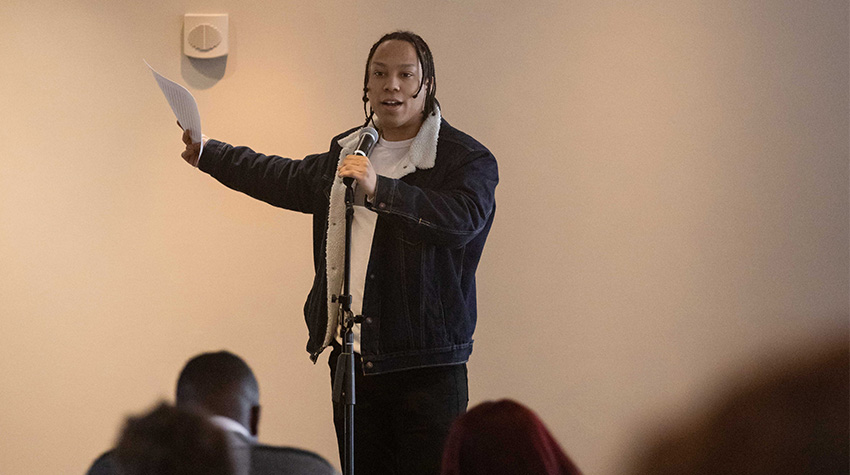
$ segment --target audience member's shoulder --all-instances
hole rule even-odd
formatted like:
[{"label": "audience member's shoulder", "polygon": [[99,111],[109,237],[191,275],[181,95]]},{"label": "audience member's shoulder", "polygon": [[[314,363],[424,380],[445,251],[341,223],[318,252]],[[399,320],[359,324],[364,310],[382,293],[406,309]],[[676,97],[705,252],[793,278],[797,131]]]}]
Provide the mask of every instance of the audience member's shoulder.
[{"label": "audience member's shoulder", "polygon": [[114,462],[114,451],[111,450],[104,453],[97,458],[86,473],[86,475],[112,475],[117,474]]},{"label": "audience member's shoulder", "polygon": [[257,444],[251,448],[251,475],[277,474],[308,475],[338,475],[339,473],[326,459],[316,453],[307,450],[289,447],[283,447],[261,444]]}]

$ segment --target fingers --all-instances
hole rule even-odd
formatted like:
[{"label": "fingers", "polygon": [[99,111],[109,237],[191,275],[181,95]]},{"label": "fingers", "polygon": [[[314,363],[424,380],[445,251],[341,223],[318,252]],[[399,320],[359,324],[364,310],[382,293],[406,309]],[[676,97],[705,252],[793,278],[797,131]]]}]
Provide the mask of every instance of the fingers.
[{"label": "fingers", "polygon": [[339,176],[346,177],[363,178],[368,172],[371,167],[371,165],[367,157],[356,155],[349,155],[344,158],[342,163],[338,168]]},{"label": "fingers", "polygon": [[181,153],[181,157],[187,160],[191,158],[195,155],[197,154],[197,149],[196,151],[193,147],[189,146]]},{"label": "fingers", "polygon": [[[182,136],[182,142],[186,145],[185,150],[181,153],[181,157],[187,162],[196,167],[199,159],[201,144],[200,142],[193,143],[191,136],[191,131],[184,129]],[[209,138],[202,136],[202,140],[205,141]],[[178,119],[177,125],[183,128]]]},{"label": "fingers", "polygon": [[199,147],[193,145],[189,145],[181,154],[181,157],[188,161],[193,160],[198,156],[199,152]]},{"label": "fingers", "polygon": [[181,154],[181,156],[185,161],[194,166],[198,166],[197,165],[200,153],[200,143],[187,143],[185,150]]},{"label": "fingers", "polygon": [[373,196],[376,184],[377,176],[368,158],[364,156],[356,155],[347,155],[343,160],[342,164],[338,168],[338,175],[341,177],[350,177],[355,179],[367,196]]}]

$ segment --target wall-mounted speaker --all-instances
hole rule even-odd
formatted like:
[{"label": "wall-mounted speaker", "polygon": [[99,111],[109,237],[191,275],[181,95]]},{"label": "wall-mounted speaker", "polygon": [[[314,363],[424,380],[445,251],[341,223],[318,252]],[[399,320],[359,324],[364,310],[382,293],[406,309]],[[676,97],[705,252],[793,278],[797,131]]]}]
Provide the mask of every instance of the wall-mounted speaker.
[{"label": "wall-mounted speaker", "polygon": [[228,54],[228,14],[185,14],[184,18],[183,41],[183,51],[185,55],[195,58],[217,58]]}]

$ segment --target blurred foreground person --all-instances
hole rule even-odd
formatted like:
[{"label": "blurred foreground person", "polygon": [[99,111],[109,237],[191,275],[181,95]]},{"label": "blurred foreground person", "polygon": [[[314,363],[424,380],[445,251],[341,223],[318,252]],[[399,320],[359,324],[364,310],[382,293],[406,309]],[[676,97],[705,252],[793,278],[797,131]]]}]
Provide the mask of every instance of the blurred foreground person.
[{"label": "blurred foreground person", "polygon": [[[791,362],[775,357],[743,377],[706,410],[689,416],[670,430],[665,430],[654,439],[633,465],[632,475],[777,475],[840,475],[850,473],[850,352],[845,334],[836,344],[808,348],[794,356]],[[773,369],[763,370],[769,364]]]},{"label": "blurred foreground person", "polygon": [[534,412],[513,400],[502,400],[494,402],[483,402],[455,420],[447,439],[442,462],[442,475],[581,475],[580,471],[564,452],[561,447]]},{"label": "blurred foreground person", "polygon": [[233,475],[232,465],[224,432],[212,424],[201,415],[162,403],[150,412],[142,416],[128,418],[115,451],[115,458],[119,473],[123,475]]}]

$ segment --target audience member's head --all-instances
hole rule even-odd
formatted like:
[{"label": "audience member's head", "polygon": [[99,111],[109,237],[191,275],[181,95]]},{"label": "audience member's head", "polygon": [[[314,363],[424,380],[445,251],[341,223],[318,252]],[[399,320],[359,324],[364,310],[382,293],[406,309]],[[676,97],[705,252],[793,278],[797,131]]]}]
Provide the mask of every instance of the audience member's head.
[{"label": "audience member's head", "polygon": [[130,417],[123,428],[115,452],[116,461],[122,475],[229,475],[233,473],[225,435],[202,416],[194,412],[177,408],[163,403],[148,413],[138,417]]},{"label": "audience member's head", "polygon": [[258,384],[252,370],[241,358],[227,351],[200,354],[187,362],[178,379],[176,391],[177,407],[227,417],[236,421],[249,430],[252,435],[257,436],[260,410]]},{"label": "audience member's head", "polygon": [[447,438],[442,465],[442,475],[548,475],[581,474],[579,470],[567,456],[554,438],[534,412],[519,403],[508,399],[494,402],[486,402],[474,407],[455,421]]}]

